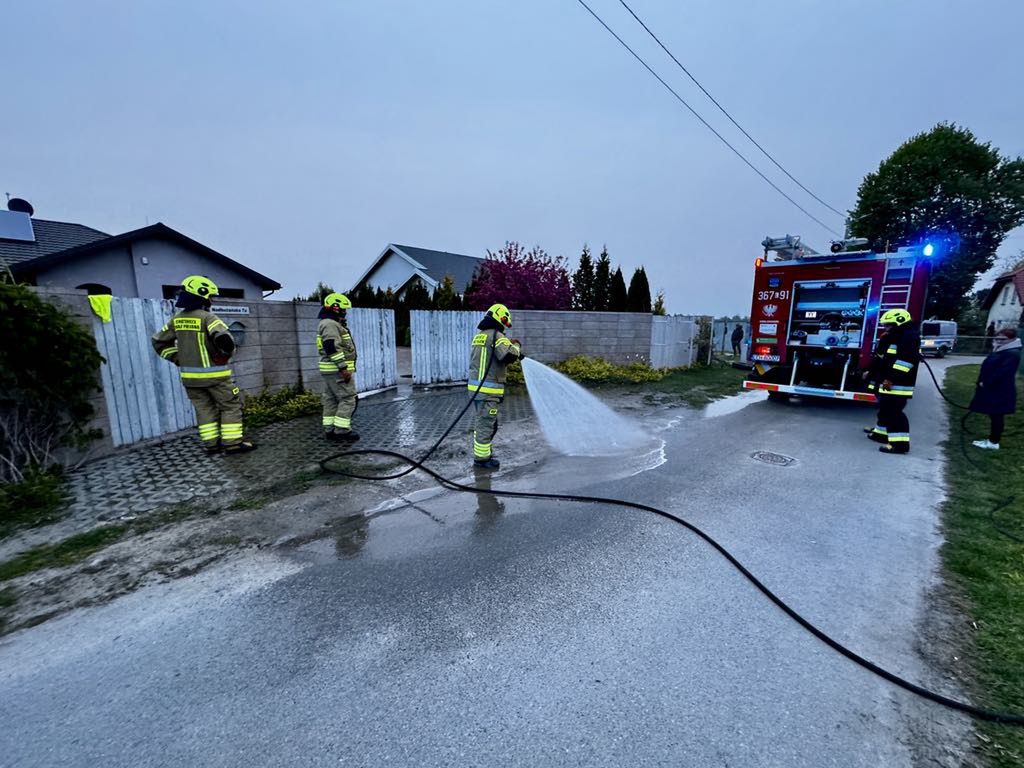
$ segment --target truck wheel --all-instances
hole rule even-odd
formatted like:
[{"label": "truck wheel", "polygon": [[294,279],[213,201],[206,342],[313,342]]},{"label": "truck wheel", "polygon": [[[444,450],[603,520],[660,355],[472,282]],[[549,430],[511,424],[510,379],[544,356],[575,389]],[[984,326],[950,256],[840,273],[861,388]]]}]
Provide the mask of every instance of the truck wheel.
[{"label": "truck wheel", "polygon": [[944,358],[948,352],[947,348],[943,346],[938,349],[936,353],[936,358]]},{"label": "truck wheel", "polygon": [[790,396],[786,393],[775,392],[770,390],[768,393],[768,400],[772,402],[789,402]]}]

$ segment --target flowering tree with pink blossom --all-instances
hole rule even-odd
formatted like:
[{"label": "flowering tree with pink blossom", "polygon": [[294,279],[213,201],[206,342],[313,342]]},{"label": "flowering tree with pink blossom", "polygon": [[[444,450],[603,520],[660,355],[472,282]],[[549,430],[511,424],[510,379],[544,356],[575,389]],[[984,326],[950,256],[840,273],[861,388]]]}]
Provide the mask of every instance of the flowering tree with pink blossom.
[{"label": "flowering tree with pink blossom", "polygon": [[528,251],[516,241],[510,241],[495,253],[488,250],[486,259],[477,269],[473,282],[466,291],[465,302],[468,309],[485,310],[494,303],[504,303],[512,309],[569,310],[572,305],[572,294],[569,276],[562,257],[552,257],[536,245]]}]

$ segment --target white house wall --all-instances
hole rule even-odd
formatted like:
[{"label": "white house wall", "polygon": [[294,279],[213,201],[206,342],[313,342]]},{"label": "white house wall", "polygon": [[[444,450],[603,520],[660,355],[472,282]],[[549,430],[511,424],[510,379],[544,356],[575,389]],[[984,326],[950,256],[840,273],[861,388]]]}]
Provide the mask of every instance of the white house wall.
[{"label": "white house wall", "polygon": [[415,273],[414,268],[403,258],[393,253],[389,253],[381,263],[366,280],[369,286],[375,289],[379,288],[385,291],[389,289],[396,291],[403,286]]},{"label": "white house wall", "polygon": [[1008,284],[1001,287],[993,305],[990,309],[988,317],[988,323],[995,323],[996,331],[1005,327],[1018,327],[1021,317],[1022,307],[1014,285]]},{"label": "white house wall", "polygon": [[[244,291],[244,300],[261,300],[263,292],[259,285],[237,272],[202,255],[174,243],[158,239],[149,239],[134,243],[132,247],[138,296],[149,298],[163,298],[162,285],[178,285],[184,277],[194,274],[201,274],[208,277],[221,288],[240,289]],[[149,264],[142,263],[145,258]]]},{"label": "white house wall", "polygon": [[109,287],[115,296],[130,297],[138,296],[134,277],[127,247],[122,246],[56,265],[37,274],[36,283],[39,287],[73,289],[85,283],[98,283]]}]

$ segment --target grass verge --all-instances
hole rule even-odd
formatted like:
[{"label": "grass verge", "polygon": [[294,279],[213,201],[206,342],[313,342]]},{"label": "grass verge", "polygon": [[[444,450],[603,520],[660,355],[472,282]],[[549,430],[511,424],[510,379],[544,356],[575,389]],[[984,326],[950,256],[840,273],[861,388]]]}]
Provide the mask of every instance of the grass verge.
[{"label": "grass verge", "polygon": [[[977,704],[1001,711],[1024,712],[1024,544],[1009,537],[1024,540],[1024,474],[1019,470],[1024,463],[1024,425],[1019,417],[1008,419],[1008,432],[999,451],[983,451],[972,446],[970,441],[987,436],[988,418],[980,415],[969,416],[965,431],[962,423],[963,411],[950,408],[950,435],[946,446],[949,494],[943,510],[946,543],[942,551],[944,566],[956,585],[967,595],[976,629],[973,638],[974,699]],[[1006,768],[1024,766],[1024,729],[980,723],[982,750],[993,767]],[[944,389],[954,402],[967,404],[972,396],[979,366],[956,366],[947,371]],[[1018,399],[1024,399],[1024,379],[1018,377]],[[993,510],[1010,499],[1014,500],[993,515]]]},{"label": "grass verge", "polygon": [[115,525],[100,528],[70,537],[56,544],[48,544],[36,546],[17,556],[0,564],[0,582],[10,580],[42,568],[71,565],[78,563],[124,536],[129,529],[128,525]]},{"label": "grass verge", "polygon": [[691,368],[672,370],[662,379],[648,386],[652,389],[669,394],[678,395],[681,400],[693,407],[701,407],[715,400],[730,396],[742,391],[742,383],[746,376],[746,372],[729,366],[715,364],[711,366],[696,366]]},{"label": "grass verge", "polygon": [[67,493],[61,473],[58,469],[48,471],[35,470],[27,472],[23,481],[16,483],[8,483],[0,484],[0,539],[24,528],[37,527],[54,522],[64,515]]}]

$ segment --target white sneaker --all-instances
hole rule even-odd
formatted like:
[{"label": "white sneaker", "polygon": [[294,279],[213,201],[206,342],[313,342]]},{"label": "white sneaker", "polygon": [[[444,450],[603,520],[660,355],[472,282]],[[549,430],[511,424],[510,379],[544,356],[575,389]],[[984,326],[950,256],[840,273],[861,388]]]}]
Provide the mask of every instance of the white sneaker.
[{"label": "white sneaker", "polygon": [[973,441],[973,446],[983,449],[999,450],[1000,447],[998,443],[992,443],[988,439]]}]

